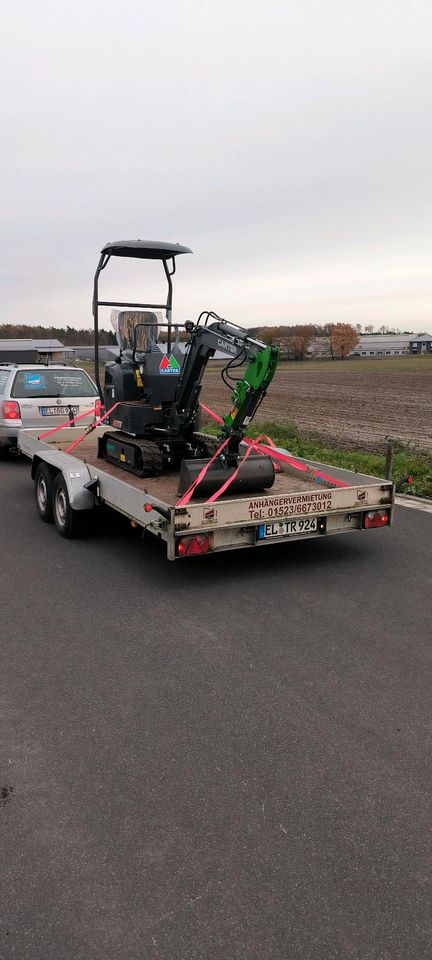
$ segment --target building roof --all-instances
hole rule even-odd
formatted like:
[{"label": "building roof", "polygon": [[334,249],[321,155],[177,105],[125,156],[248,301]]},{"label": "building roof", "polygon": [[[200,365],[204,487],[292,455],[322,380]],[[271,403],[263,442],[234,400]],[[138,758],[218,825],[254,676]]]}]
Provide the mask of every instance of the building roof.
[{"label": "building roof", "polygon": [[380,344],[386,342],[390,342],[394,344],[408,344],[413,342],[428,341],[428,342],[432,340],[432,336],[428,334],[421,335],[409,334],[395,334],[387,333],[385,334],[360,334],[360,340],[361,344],[374,345]]},{"label": "building roof", "polygon": [[366,351],[381,351],[402,349],[406,349],[412,344],[424,343],[432,341],[432,337],[428,334],[421,336],[417,336],[413,334],[396,335],[388,334],[382,334],[378,335],[360,335],[359,342],[353,352]]},{"label": "building roof", "polygon": [[386,342],[390,342],[394,345],[401,345],[399,346],[408,345],[412,340],[414,335],[398,335],[384,334],[382,335],[360,335],[359,339],[362,346],[371,347],[378,346]]},{"label": "building roof", "polygon": [[46,339],[26,339],[0,339],[0,350],[11,350],[20,351],[37,350],[50,352],[57,351],[63,352],[68,351],[72,348],[66,347],[56,338]]}]

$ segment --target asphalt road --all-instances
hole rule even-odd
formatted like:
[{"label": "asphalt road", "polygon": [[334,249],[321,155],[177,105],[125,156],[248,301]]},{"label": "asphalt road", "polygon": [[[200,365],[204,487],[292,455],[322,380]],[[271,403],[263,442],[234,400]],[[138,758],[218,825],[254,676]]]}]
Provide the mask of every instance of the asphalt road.
[{"label": "asphalt road", "polygon": [[432,515],[399,508],[394,529],[275,548],[168,564],[157,541],[141,538],[121,519],[85,541],[66,542],[37,518],[27,463],[0,464],[1,530],[1,718],[0,843],[1,847],[0,954],[4,960],[248,960],[383,960],[430,960],[432,952],[431,821],[432,650],[431,555]]}]

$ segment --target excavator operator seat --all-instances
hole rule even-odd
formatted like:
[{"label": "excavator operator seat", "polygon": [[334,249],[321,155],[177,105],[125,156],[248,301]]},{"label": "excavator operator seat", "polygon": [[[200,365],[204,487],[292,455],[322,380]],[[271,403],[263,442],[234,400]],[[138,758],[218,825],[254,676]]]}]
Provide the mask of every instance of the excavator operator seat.
[{"label": "excavator operator seat", "polygon": [[118,344],[122,351],[128,350],[132,351],[134,346],[134,331],[138,324],[145,324],[138,327],[136,334],[136,353],[149,352],[156,346],[158,337],[158,324],[163,323],[162,312],[160,311],[121,309],[112,309],[111,314],[111,323],[115,331]]}]

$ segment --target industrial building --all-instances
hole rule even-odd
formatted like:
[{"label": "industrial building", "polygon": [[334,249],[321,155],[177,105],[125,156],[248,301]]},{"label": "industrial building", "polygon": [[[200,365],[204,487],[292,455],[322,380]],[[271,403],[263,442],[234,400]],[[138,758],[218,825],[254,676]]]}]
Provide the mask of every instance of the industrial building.
[{"label": "industrial building", "polygon": [[360,342],[350,356],[354,357],[379,357],[428,354],[432,354],[432,336],[425,334],[417,336],[413,334],[378,334],[374,335],[360,335]]},{"label": "industrial building", "polygon": [[[94,361],[95,349],[94,345],[74,346],[70,349],[73,351],[75,361],[79,362],[83,360],[88,361]],[[119,348],[115,345],[101,345],[99,348],[99,359],[102,364],[115,359],[119,353]]]},{"label": "industrial building", "polygon": [[[75,346],[70,348],[73,352],[76,362],[84,360],[89,361],[94,361],[94,356],[95,350],[94,345],[89,345],[85,346]],[[99,347],[99,358],[101,363],[105,363],[113,360],[119,356],[119,346],[111,346],[103,345]],[[211,358],[210,363],[214,360],[226,359],[226,356],[220,351],[215,351],[214,357]],[[185,353],[186,347],[186,343],[182,341],[178,343],[178,348],[181,353]],[[166,343],[160,343],[159,345],[162,351],[166,352],[167,347]]]},{"label": "industrial building", "polygon": [[50,339],[30,339],[0,339],[0,363],[45,363],[51,361],[59,363],[66,362],[70,363],[73,359],[73,348],[66,347],[58,340],[54,338]]}]

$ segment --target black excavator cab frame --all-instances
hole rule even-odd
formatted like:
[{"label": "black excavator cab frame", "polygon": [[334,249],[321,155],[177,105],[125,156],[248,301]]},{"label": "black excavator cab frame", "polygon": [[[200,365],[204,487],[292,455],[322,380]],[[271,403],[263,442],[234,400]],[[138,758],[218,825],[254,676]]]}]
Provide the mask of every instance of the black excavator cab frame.
[{"label": "black excavator cab frame", "polygon": [[[113,307],[131,309],[161,309],[165,310],[168,332],[167,353],[170,353],[172,345],[172,278],[175,273],[176,266],[175,259],[178,255],[193,253],[188,247],[176,244],[152,241],[135,240],[137,241],[116,241],[107,243],[102,249],[98,265],[94,276],[93,297],[93,310],[95,341],[95,354],[94,358],[95,380],[103,403],[104,396],[100,381],[99,370],[99,307]],[[151,303],[119,302],[99,299],[99,278],[112,256],[148,260],[161,260],[168,286],[167,297],[165,303]]]}]

